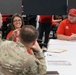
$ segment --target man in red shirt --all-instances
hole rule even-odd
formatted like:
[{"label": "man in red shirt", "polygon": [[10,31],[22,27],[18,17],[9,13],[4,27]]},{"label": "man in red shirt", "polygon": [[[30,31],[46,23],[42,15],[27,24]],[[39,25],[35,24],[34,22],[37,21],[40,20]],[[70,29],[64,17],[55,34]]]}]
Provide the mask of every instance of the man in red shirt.
[{"label": "man in red shirt", "polygon": [[59,25],[57,31],[57,38],[61,40],[76,40],[76,9],[75,8],[71,8],[73,9],[70,9],[68,14],[68,18],[62,21]]}]

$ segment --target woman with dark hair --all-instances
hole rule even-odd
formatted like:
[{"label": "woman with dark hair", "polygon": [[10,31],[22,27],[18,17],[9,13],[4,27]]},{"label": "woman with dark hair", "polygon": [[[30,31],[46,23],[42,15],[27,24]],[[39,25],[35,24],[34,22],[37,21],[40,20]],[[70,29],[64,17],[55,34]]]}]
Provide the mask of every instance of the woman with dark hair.
[{"label": "woman with dark hair", "polygon": [[[19,29],[23,27],[22,26],[24,25],[24,22],[22,16],[19,14],[17,13],[13,15],[11,19],[11,30],[7,35],[6,39],[9,39],[12,35],[12,34],[15,29]],[[16,42],[17,41],[16,38],[12,39]]]},{"label": "woman with dark hair", "polygon": [[[11,19],[11,30],[8,34],[6,38],[6,39],[15,41],[15,42],[19,41],[19,32],[22,27],[24,24],[24,23],[23,19],[21,15],[16,13],[16,14],[13,15]],[[30,49],[26,50],[29,52],[27,53],[34,55],[33,51]],[[16,35],[13,34],[16,33]]]}]

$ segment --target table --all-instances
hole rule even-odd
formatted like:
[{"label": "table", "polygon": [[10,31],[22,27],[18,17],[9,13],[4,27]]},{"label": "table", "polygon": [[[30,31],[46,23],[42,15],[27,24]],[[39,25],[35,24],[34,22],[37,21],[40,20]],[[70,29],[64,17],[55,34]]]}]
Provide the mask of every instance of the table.
[{"label": "table", "polygon": [[59,75],[76,75],[76,41],[67,41],[55,39],[50,39],[48,45],[48,50],[45,54],[46,63],[47,69],[47,71],[58,71]]}]

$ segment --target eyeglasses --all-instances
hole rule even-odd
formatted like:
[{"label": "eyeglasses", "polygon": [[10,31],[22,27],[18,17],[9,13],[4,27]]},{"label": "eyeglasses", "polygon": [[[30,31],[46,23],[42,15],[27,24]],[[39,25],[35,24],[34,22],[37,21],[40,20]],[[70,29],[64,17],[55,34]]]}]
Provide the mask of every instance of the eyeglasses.
[{"label": "eyeglasses", "polygon": [[76,17],[76,16],[75,16],[71,14],[69,14],[69,16],[74,17]]},{"label": "eyeglasses", "polygon": [[15,20],[12,22],[19,22],[23,20],[21,20]]}]

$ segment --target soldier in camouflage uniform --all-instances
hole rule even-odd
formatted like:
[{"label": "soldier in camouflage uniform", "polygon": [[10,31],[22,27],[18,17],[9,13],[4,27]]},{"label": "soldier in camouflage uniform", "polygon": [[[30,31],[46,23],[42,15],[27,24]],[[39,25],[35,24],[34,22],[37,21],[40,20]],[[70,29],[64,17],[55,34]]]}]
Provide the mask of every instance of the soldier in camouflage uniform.
[{"label": "soldier in camouflage uniform", "polygon": [[[19,37],[20,41],[16,42],[11,41],[7,41],[7,40],[3,42],[2,43],[0,46],[0,75],[46,75],[46,66],[44,56],[41,50],[41,49],[36,41],[37,37],[38,37],[38,33],[34,27],[30,25],[26,25],[25,27],[24,25],[20,31],[20,33]],[[36,57],[32,56],[33,55],[28,54],[27,50],[28,48],[32,48],[38,52],[35,53]]]}]

